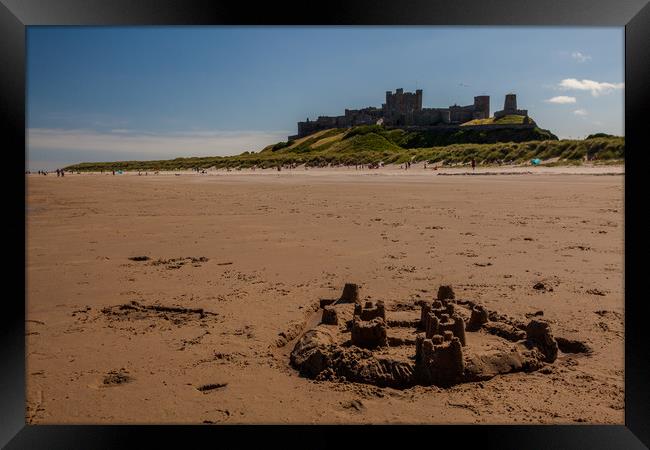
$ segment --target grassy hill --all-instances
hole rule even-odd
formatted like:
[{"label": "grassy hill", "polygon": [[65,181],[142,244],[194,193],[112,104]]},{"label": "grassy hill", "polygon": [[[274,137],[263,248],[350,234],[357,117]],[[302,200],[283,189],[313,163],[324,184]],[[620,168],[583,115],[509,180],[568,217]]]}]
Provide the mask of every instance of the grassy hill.
[{"label": "grassy hill", "polygon": [[491,125],[495,124],[500,125],[523,124],[527,123],[527,121],[531,121],[534,125],[534,121],[527,117],[519,115],[507,115],[496,119],[492,117],[485,119],[477,119],[461,124],[461,126],[482,125]]},{"label": "grassy hill", "polygon": [[171,160],[103,162],[82,163],[69,166],[68,170],[80,171],[119,170],[170,170],[198,168],[244,168],[257,167],[266,168],[292,164],[322,167],[332,165],[351,165],[383,162],[383,164],[425,161],[447,164],[464,164],[475,158],[479,164],[524,162],[534,158],[544,159],[558,158],[562,161],[581,161],[586,155],[591,159],[603,160],[624,159],[624,138],[606,136],[580,140],[560,140],[547,130],[542,130],[536,127],[529,129],[500,129],[487,131],[458,129],[444,131],[390,129],[375,125],[340,129],[324,130],[294,141],[281,142],[267,147],[258,152],[245,152],[237,156],[217,157],[178,158]]}]

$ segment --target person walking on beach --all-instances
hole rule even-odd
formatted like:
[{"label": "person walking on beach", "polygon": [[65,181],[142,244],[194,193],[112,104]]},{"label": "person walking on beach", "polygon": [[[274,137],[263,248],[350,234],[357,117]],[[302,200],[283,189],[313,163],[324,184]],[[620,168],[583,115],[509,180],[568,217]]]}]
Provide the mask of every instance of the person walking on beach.
[{"label": "person walking on beach", "polygon": [[476,162],[475,158],[472,158],[471,161],[472,170],[474,171],[475,170]]}]

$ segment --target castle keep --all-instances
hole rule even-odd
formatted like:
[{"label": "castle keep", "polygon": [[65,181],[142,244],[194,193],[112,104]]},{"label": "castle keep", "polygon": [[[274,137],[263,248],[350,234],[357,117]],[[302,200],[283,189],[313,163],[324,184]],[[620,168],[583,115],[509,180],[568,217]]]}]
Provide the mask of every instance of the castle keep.
[{"label": "castle keep", "polygon": [[[298,134],[288,138],[294,139],[309,135],[317,131],[333,128],[346,128],[354,126],[380,124],[391,127],[405,127],[412,126],[425,127],[445,125],[452,126],[468,122],[475,119],[486,119],[490,117],[490,97],[484,95],[474,97],[474,103],[466,106],[452,105],[446,108],[423,108],[422,103],[423,92],[420,88],[414,92],[406,92],[401,87],[394,92],[386,91],[386,100],[381,108],[371,107],[360,109],[346,109],[343,116],[320,116],[314,121],[307,120],[303,122],[298,122]],[[495,112],[494,117],[498,118],[507,115],[520,115],[527,116],[527,110],[517,110],[516,94],[507,94],[503,110]]]}]

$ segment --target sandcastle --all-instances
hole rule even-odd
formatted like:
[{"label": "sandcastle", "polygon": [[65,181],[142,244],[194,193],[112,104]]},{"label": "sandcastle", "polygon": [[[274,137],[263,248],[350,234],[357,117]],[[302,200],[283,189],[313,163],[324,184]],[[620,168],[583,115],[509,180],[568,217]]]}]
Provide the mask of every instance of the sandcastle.
[{"label": "sandcastle", "polygon": [[440,286],[436,300],[401,303],[392,312],[384,301],[360,301],[359,285],[348,283],[339,299],[324,299],[320,302],[322,314],[320,323],[302,334],[295,344],[290,357],[291,366],[310,378],[357,382],[401,388],[416,385],[450,386],[458,383],[486,380],[500,374],[522,371],[531,372],[555,361],[558,355],[558,345],[547,322],[536,319],[524,323],[492,311],[472,301],[457,299],[451,286]]}]

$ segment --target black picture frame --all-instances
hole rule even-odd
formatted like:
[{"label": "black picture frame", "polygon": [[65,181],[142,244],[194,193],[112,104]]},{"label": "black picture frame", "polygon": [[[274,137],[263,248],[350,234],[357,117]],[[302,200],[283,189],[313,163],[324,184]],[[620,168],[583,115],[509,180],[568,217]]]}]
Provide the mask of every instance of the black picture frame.
[{"label": "black picture frame", "polygon": [[[326,447],[355,443],[369,447],[376,445],[435,445],[459,443],[482,448],[516,449],[547,448],[645,448],[650,446],[650,369],[645,327],[649,316],[643,288],[644,278],[643,254],[648,247],[648,221],[643,206],[643,173],[650,148],[644,148],[650,101],[650,4],[645,0],[576,0],[572,1],[552,0],[419,0],[406,3],[383,1],[334,1],[330,3],[283,5],[273,2],[258,3],[190,0],[0,0],[0,54],[2,58],[0,116],[7,129],[4,138],[5,157],[7,205],[12,213],[4,216],[5,238],[12,246],[5,286],[12,287],[3,302],[0,351],[3,363],[0,372],[0,443],[8,448],[112,448],[129,447],[143,439],[147,446],[192,445],[198,438],[213,446],[242,447],[253,438],[285,446]],[[626,141],[625,186],[625,425],[615,425],[391,426],[287,427],[259,426],[204,427],[200,426],[46,426],[25,424],[25,318],[24,291],[26,272],[20,269],[18,262],[25,259],[25,159],[18,149],[25,149],[25,26],[42,25],[210,25],[468,25],[625,26],[625,129]]]}]

